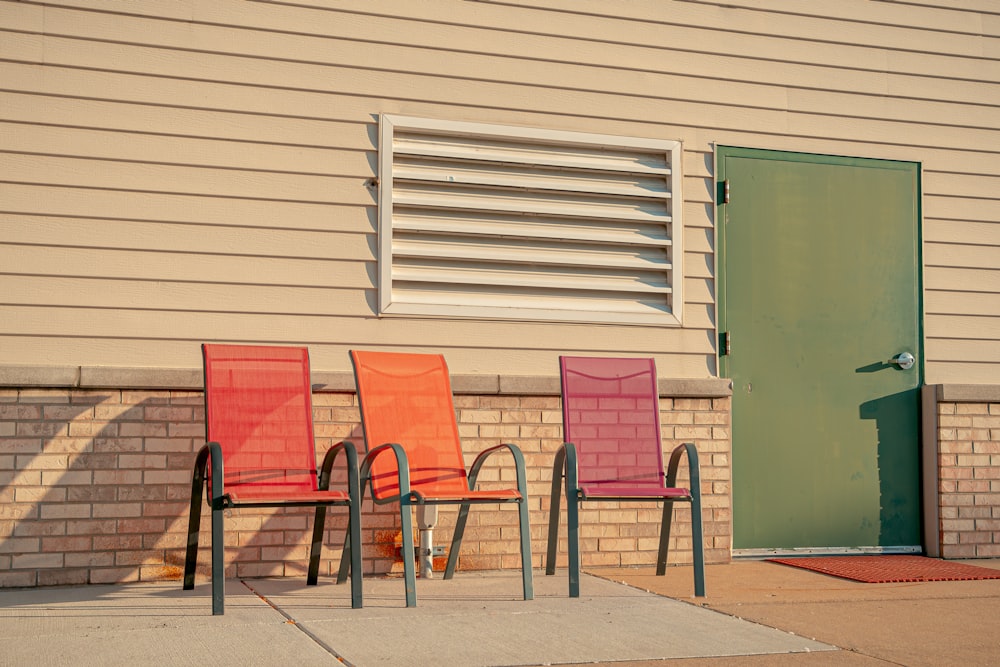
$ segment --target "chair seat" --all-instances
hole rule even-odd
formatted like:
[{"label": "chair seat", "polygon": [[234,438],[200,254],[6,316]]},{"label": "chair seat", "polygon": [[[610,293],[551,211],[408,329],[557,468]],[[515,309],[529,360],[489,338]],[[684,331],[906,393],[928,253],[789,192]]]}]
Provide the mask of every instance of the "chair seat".
[{"label": "chair seat", "polygon": [[487,502],[503,502],[520,500],[521,494],[515,489],[502,489],[498,490],[476,490],[460,492],[430,492],[426,491],[420,492],[415,492],[422,500],[435,502],[476,502],[480,501]]},{"label": "chair seat", "polygon": [[248,504],[258,502],[266,502],[276,506],[284,504],[328,502],[346,502],[350,500],[349,492],[338,490],[316,491],[293,491],[281,490],[269,491],[258,489],[251,490],[227,490],[227,494],[235,504]]},{"label": "chair seat", "polygon": [[580,492],[584,498],[597,498],[601,497],[612,498],[639,498],[662,499],[690,499],[691,495],[688,489],[676,487],[638,487],[611,485],[580,485]]}]

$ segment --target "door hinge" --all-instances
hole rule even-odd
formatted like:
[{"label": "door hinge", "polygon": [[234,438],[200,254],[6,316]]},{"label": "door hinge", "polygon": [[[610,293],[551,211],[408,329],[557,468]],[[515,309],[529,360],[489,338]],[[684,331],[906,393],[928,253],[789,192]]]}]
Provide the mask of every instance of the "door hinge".
[{"label": "door hinge", "polygon": [[730,183],[729,179],[725,179],[723,183],[723,203],[729,204],[731,200],[731,196]]},{"label": "door hinge", "polygon": [[725,356],[730,355],[731,351],[731,333],[728,331],[720,333],[720,343],[719,341],[720,356]]}]

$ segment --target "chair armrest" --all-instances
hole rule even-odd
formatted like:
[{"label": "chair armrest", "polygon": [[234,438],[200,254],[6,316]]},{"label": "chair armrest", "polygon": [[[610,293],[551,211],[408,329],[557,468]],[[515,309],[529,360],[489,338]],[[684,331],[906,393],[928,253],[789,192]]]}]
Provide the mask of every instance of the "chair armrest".
[{"label": "chair armrest", "polygon": [[199,460],[202,460],[203,452],[208,451],[207,457],[210,461],[211,473],[211,491],[210,506],[214,509],[224,509],[230,505],[230,501],[225,492],[224,485],[224,459],[220,444],[217,442],[209,442],[204,446],[199,454]]},{"label": "chair armrest", "polygon": [[322,491],[328,490],[333,465],[338,455],[342,451],[347,455],[348,484],[350,492],[359,489],[358,455],[356,446],[350,441],[343,441],[334,445],[326,452],[322,465],[318,482],[318,488]]},{"label": "chair armrest", "polygon": [[565,473],[565,484],[567,498],[571,492],[575,495],[579,493],[578,472],[578,457],[576,448],[574,443],[570,442],[564,442],[556,452],[553,465],[553,483],[554,481],[553,493],[558,493],[557,486],[559,480]]},{"label": "chair armrest", "polygon": [[693,443],[682,443],[673,449],[669,462],[666,480],[667,487],[676,487],[676,483],[677,473],[681,456],[686,453],[689,471],[690,489],[692,496],[700,497],[701,490],[700,477],[700,468],[697,450]]},{"label": "chair armrest", "polygon": [[468,474],[469,488],[474,490],[479,472],[488,457],[498,451],[506,449],[510,452],[514,459],[516,472],[517,485],[523,496],[525,495],[526,483],[525,463],[523,455],[519,447],[512,443],[503,443],[486,449],[479,453],[470,467]]},{"label": "chair armrest", "polygon": [[394,499],[412,496],[410,485],[408,459],[404,448],[399,443],[386,443],[369,450],[362,461],[360,471],[360,477],[362,485],[370,481],[371,467],[377,457],[390,450],[394,455],[396,460],[400,495],[384,499],[375,499],[379,503],[389,502]]}]

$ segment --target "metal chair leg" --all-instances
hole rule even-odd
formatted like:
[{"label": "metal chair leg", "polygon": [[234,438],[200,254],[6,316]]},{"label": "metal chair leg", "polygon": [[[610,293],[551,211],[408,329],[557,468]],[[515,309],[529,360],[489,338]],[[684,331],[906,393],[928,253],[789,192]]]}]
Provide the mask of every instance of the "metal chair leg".
[{"label": "metal chair leg", "polygon": [[210,451],[212,491],[211,505],[212,509],[212,593],[213,615],[224,615],[225,580],[224,565],[224,515],[225,507],[223,459],[221,448],[218,443],[212,442],[207,445]]},{"label": "metal chair leg", "polygon": [[522,491],[522,498],[519,502],[519,525],[523,596],[525,600],[533,600],[533,581],[530,528],[528,506],[526,493]]},{"label": "metal chair leg", "polygon": [[413,543],[412,514],[410,498],[405,496],[400,498],[400,509],[402,540],[402,555],[404,570],[406,607],[416,607],[415,551]]},{"label": "metal chair leg", "polygon": [[558,533],[560,510],[560,496],[562,492],[562,482],[565,465],[566,451],[561,448],[557,451],[553,467],[552,483],[550,500],[549,519],[545,574],[550,575],[555,574],[558,544]]},{"label": "metal chair leg", "polygon": [[580,580],[581,574],[579,532],[579,499],[575,493],[571,494],[567,487],[567,524],[568,546],[569,597],[575,598],[580,596]]},{"label": "metal chair leg", "polygon": [[447,580],[453,578],[457,563],[462,540],[468,517],[470,507],[470,503],[464,503],[460,505],[459,512],[454,530],[445,570],[443,578]]},{"label": "metal chair leg", "polygon": [[321,505],[316,507],[314,519],[313,534],[311,543],[309,564],[307,574],[307,585],[316,585],[318,582],[318,571],[321,558],[325,521],[327,511],[327,507]]},{"label": "metal chair leg", "polygon": [[200,534],[201,506],[205,483],[205,469],[209,454],[209,449],[206,444],[199,452],[193,469],[187,541],[183,585],[183,590],[190,590],[194,588],[198,553],[198,546]]}]

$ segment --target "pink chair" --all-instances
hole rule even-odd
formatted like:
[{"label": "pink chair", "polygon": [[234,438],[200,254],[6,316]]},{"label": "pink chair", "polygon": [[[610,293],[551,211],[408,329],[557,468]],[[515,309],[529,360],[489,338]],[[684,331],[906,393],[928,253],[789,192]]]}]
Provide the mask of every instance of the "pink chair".
[{"label": "pink chair", "polygon": [[[348,533],[344,549],[345,563],[349,557],[353,608],[362,607],[362,576],[360,546],[360,483],[357,452],[352,442],[337,443],[327,452],[319,476],[317,472],[311,399],[312,389],[307,349],[301,348],[204,344],[203,348],[207,443],[198,453],[193,472],[187,548],[183,589],[192,590],[195,581],[203,489],[207,482],[211,510],[212,598],[214,615],[224,614],[224,510],[241,507],[315,507],[315,517],[307,584],[317,584],[326,511],[329,506],[349,507]],[[348,490],[329,490],[333,462],[342,450],[347,456]],[[346,568],[341,568],[338,584],[346,578]]]},{"label": "pink chair", "polygon": [[[561,483],[564,475],[567,510],[570,597],[579,597],[580,575],[579,535],[579,503],[587,501],[662,501],[664,505],[657,562],[657,575],[665,574],[673,505],[677,502],[691,503],[695,596],[705,596],[700,475],[696,448],[691,442],[678,445],[671,454],[667,471],[664,466],[660,427],[657,377],[653,358],[601,358],[560,356],[564,443],[557,452],[554,464],[546,564],[546,575],[554,575],[558,540]],[[691,489],[676,487],[677,469],[683,452],[687,455]]]}]

